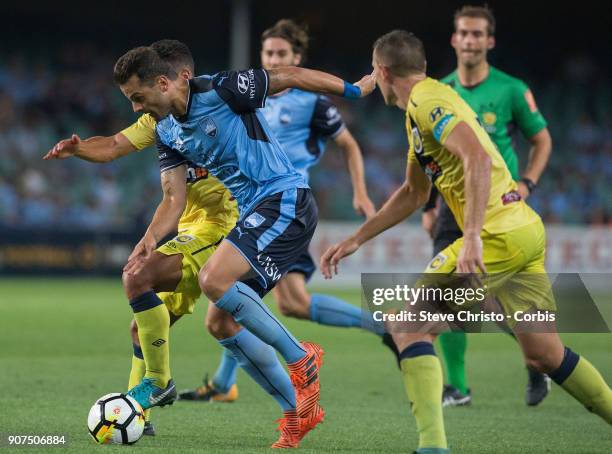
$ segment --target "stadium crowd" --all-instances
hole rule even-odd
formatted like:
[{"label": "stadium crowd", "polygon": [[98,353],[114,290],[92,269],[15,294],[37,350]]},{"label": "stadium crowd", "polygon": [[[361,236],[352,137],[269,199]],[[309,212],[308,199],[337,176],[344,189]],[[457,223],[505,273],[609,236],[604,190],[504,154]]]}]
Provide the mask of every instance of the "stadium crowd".
[{"label": "stadium crowd", "polygon": [[[128,229],[147,222],[161,195],[155,152],[146,152],[124,158],[111,164],[93,165],[77,159],[43,162],[40,157],[58,140],[76,132],[83,138],[95,135],[111,134],[130,124],[136,117],[112,80],[113,56],[96,54],[95,60],[91,60],[92,49],[84,45],[62,49],[52,66],[46,60],[16,55],[0,62],[0,225],[16,227],[83,229]],[[612,166],[612,88],[606,85],[592,61],[583,59],[568,62],[556,81],[542,81],[514,69],[514,74],[527,80],[548,123],[553,139],[553,152],[549,166],[529,202],[548,223],[611,225],[612,204],[607,194],[611,194]],[[402,181],[407,143],[401,120],[402,112],[385,108],[377,95],[356,103],[336,100],[345,120],[360,143],[364,154],[368,187],[373,201],[378,204],[385,200]],[[321,165],[313,169],[311,180],[319,206],[321,219],[354,219],[350,180],[340,153],[330,144]],[[525,163],[526,143],[519,143],[519,157]]]}]

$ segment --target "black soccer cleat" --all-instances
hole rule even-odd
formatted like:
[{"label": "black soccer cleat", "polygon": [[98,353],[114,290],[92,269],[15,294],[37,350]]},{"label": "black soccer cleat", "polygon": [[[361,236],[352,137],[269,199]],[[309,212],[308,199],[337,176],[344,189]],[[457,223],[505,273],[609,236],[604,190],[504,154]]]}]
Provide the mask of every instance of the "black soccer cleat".
[{"label": "black soccer cleat", "polygon": [[397,363],[397,367],[401,369],[400,360],[400,352],[399,352],[395,343],[393,340],[392,336],[388,333],[384,332],[382,336],[382,344],[389,348],[394,355]]},{"label": "black soccer cleat", "polygon": [[541,403],[548,394],[551,388],[551,379],[546,375],[532,370],[528,368],[528,381],[525,396],[525,401],[528,406],[536,406]]},{"label": "black soccer cleat", "polygon": [[462,393],[461,391],[454,387],[450,385],[444,385],[442,400],[442,407],[453,406],[463,406],[470,405],[472,399],[471,395],[471,391],[472,390],[468,389],[466,394]]},{"label": "black soccer cleat", "polygon": [[224,393],[217,390],[209,379],[207,373],[203,380],[203,385],[192,390],[185,390],[179,393],[179,400],[199,401],[206,402],[221,402],[230,403],[236,401],[238,398],[238,389],[235,383],[231,386],[228,392]]},{"label": "black soccer cleat", "polygon": [[155,429],[153,425],[150,421],[145,421],[143,433],[143,436],[155,436],[156,434]]}]

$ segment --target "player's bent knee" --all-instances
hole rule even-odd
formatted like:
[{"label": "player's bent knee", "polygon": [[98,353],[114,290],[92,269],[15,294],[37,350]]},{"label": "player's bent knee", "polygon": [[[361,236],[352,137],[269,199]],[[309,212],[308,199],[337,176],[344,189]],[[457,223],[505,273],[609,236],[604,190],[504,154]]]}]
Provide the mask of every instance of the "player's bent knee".
[{"label": "player's bent knee", "polygon": [[226,292],[233,282],[226,282],[217,272],[205,268],[200,271],[198,278],[200,287],[203,293],[210,299],[215,302],[219,300]]},{"label": "player's bent knee", "polygon": [[123,273],[122,278],[123,286],[128,297],[130,299],[134,298],[152,289],[152,284],[148,275],[143,269],[140,273],[134,274]]}]

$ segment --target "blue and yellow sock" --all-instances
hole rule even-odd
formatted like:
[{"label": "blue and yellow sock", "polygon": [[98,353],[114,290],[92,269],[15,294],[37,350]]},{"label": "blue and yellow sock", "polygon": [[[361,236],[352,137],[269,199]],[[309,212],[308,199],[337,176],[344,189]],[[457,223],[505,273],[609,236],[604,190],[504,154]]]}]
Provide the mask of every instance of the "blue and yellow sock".
[{"label": "blue and yellow sock", "polygon": [[274,349],[259,339],[246,329],[241,329],[237,334],[229,338],[219,340],[220,344],[231,352],[238,364],[268,393],[277,401],[283,411],[290,411],[295,410],[295,391],[287,373],[280,363]]},{"label": "blue and yellow sock", "polygon": [[223,348],[219,365],[212,379],[212,383],[215,389],[221,393],[227,393],[236,381],[236,375],[239,365],[231,350],[227,348]]},{"label": "blue and yellow sock", "polygon": [[412,344],[400,353],[401,369],[406,392],[411,403],[411,409],[416,421],[417,429],[419,436],[419,449],[433,448],[442,449],[447,449],[447,443],[442,412],[442,401],[443,381],[441,365],[436,355],[432,344],[428,342],[417,342]]},{"label": "blue and yellow sock", "polygon": [[243,326],[265,343],[274,347],[289,364],[297,362],[305,356],[306,352],[295,338],[270,311],[256,292],[242,282],[237,282],[215,303],[217,307],[231,314],[237,322]]},{"label": "blue and yellow sock", "polygon": [[130,302],[138,328],[138,335],[146,367],[145,377],[155,379],[155,385],[165,389],[170,378],[169,357],[169,337],[170,317],[167,309],[155,292],[151,290],[131,300]]},{"label": "blue and yellow sock", "polygon": [[596,368],[587,360],[565,347],[564,358],[559,368],[554,372],[548,375],[549,377],[585,406],[590,411],[596,414],[605,420],[608,424],[612,425],[612,391]]},{"label": "blue and yellow sock", "polygon": [[384,325],[381,323],[375,323],[369,315],[363,313],[362,309],[330,295],[317,294],[313,294],[311,298],[310,309],[310,320],[311,320],[323,325],[343,327],[356,327],[365,329],[376,334],[382,335],[384,331]]}]

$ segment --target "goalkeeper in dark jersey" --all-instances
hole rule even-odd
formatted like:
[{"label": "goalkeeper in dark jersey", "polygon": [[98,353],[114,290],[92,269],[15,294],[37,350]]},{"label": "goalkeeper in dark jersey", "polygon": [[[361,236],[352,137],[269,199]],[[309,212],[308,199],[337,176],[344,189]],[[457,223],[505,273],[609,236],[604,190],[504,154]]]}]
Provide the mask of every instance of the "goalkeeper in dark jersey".
[{"label": "goalkeeper in dark jersey", "polygon": [[[525,83],[491,66],[487,60],[487,52],[495,46],[495,18],[488,7],[464,6],[455,13],[454,22],[455,30],[450,41],[457,55],[457,69],[441,80],[454,88],[478,115],[483,126],[497,147],[518,185],[518,191],[525,200],[534,190],[551,154],[551,138],[544,118],[538,110],[531,92]],[[446,363],[448,385],[444,387],[443,405],[463,405],[471,403],[471,395],[467,384],[465,370],[466,334],[462,332],[447,332],[440,336],[440,344]],[[433,238],[434,256],[463,235],[449,209],[433,187],[431,197],[423,212],[423,226]],[[544,399],[550,388],[550,381],[547,376],[528,369],[529,379],[526,394],[526,405],[537,405]],[[513,136],[518,129],[531,144],[528,162],[523,172],[519,173],[519,164],[513,145]]]}]

